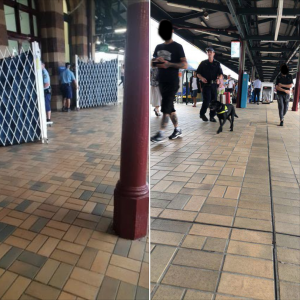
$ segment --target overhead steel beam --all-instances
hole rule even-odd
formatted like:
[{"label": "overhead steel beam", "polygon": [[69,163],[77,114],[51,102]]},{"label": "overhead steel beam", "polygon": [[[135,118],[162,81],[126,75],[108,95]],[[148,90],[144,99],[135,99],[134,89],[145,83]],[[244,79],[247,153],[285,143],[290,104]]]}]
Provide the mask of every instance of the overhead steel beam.
[{"label": "overhead steel beam", "polygon": [[249,49],[252,51],[266,51],[270,53],[283,52],[291,52],[292,50],[293,49],[285,48],[277,48],[261,47],[254,47]]},{"label": "overhead steel beam", "polygon": [[228,7],[227,7],[224,5],[215,4],[210,2],[193,0],[170,0],[166,1],[164,2],[168,2],[182,5],[187,6],[196,7],[200,9],[208,9],[214,11],[222,12],[230,14],[228,13],[230,13]]},{"label": "overhead steel beam", "polygon": [[[226,0],[227,5],[232,16],[238,29],[240,35],[242,39],[245,39],[246,35],[244,28],[237,14],[237,10],[235,5],[234,0]],[[248,56],[253,66],[255,66],[251,52],[249,49],[248,41],[247,43],[246,41],[245,45]]]},{"label": "overhead steel beam", "polygon": [[[268,22],[274,21],[274,18],[267,18],[263,19],[260,19],[258,22],[258,24],[262,24]],[[282,19],[281,22],[285,24],[289,24],[289,21],[286,19]]]},{"label": "overhead steel beam", "polygon": [[[268,41],[272,41],[274,40],[274,36],[270,35],[261,35],[255,36],[251,35],[253,36],[247,36],[246,35],[245,40],[251,40]],[[278,36],[277,42],[278,41],[299,41],[299,36]]]},{"label": "overhead steel beam", "polygon": [[[240,15],[258,15],[273,16],[277,16],[277,8],[263,7],[259,7],[261,8],[237,8],[236,12]],[[283,8],[282,15],[285,16],[300,16],[300,9]]]}]

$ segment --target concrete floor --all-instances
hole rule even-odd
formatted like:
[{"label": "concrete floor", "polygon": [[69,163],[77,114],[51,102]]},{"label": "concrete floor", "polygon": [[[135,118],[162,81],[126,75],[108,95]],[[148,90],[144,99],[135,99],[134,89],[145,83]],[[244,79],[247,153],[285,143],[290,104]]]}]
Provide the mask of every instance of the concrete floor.
[{"label": "concrete floor", "polygon": [[83,110],[67,113],[53,113],[54,126],[49,129],[49,144],[32,143],[9,147],[0,148],[0,299],[6,300],[19,299],[27,300],[42,299],[59,299],[63,300],[76,299],[149,299],[149,255],[147,239],[131,241],[118,238],[112,230],[113,202],[114,187],[119,177],[120,142],[122,115],[122,105]]},{"label": "concrete floor", "polygon": [[[235,120],[234,132],[230,132],[228,122],[223,133],[216,135],[218,123],[203,122],[199,118],[199,107],[195,108],[181,104],[176,105],[180,126],[183,131],[183,137],[157,145],[151,143],[151,284],[152,299],[223,299],[275,299],[275,290],[279,291],[279,299],[291,300],[300,298],[300,206],[299,183],[300,178],[299,159],[299,112],[288,111],[284,127],[278,127],[279,120],[276,102],[269,105],[258,105],[248,104],[248,109],[236,109],[239,119]],[[156,132],[161,120],[151,112],[151,135]],[[168,125],[168,135],[173,131],[171,123]]]}]

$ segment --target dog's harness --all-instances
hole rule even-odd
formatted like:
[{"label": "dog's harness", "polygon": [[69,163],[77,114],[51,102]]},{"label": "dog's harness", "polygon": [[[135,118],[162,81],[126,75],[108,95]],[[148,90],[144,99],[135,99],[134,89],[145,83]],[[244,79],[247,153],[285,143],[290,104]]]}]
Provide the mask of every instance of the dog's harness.
[{"label": "dog's harness", "polygon": [[219,112],[216,113],[218,114],[222,114],[229,111],[228,110],[228,109],[226,105],[225,104],[225,109],[223,111]]}]

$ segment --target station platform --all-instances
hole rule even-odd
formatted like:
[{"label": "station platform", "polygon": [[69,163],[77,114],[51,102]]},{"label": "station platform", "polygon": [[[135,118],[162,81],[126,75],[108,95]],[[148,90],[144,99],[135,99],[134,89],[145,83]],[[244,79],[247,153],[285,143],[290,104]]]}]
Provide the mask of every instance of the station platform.
[{"label": "station platform", "polygon": [[0,148],[0,299],[63,299],[149,299],[149,248],[147,238],[134,241],[125,240],[117,237],[112,230],[113,204],[113,194],[116,182],[119,178],[122,105],[83,110],[76,112],[52,114],[53,126],[48,128],[49,144],[33,143]]},{"label": "station platform", "polygon": [[[241,299],[275,299],[275,290],[280,295],[280,299],[300,299],[300,206],[299,183],[300,179],[299,156],[299,112],[292,112],[290,107],[285,119],[284,127],[278,127],[279,121],[277,102],[269,105],[260,105],[248,104],[248,109],[236,109],[239,118],[235,120],[233,133],[229,131],[229,123],[225,124],[224,131],[217,135],[218,123],[203,122],[199,117],[199,107],[195,108],[180,104],[176,105],[180,127],[184,136],[173,141],[167,140],[161,144],[151,144],[151,291],[153,300],[164,299],[214,299],[218,300]],[[160,125],[160,118],[151,113],[151,135],[155,134]],[[172,133],[173,127],[171,122],[168,126],[168,135]]]}]

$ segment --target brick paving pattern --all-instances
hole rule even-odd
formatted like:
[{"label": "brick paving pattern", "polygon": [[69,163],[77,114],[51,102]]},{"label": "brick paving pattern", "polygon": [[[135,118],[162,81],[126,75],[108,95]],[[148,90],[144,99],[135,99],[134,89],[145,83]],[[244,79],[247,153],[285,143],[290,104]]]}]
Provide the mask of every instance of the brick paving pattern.
[{"label": "brick paving pattern", "polygon": [[149,253],[147,239],[132,241],[119,238],[112,232],[113,194],[115,185],[119,177],[122,106],[111,106],[66,114],[60,113],[53,113],[54,126],[49,129],[49,145],[36,143],[0,148],[0,299],[6,300],[19,299],[59,299],[63,300],[76,299],[149,299]]},{"label": "brick paving pattern", "polygon": [[[300,211],[299,182],[300,178],[299,159],[299,112],[288,112],[284,127],[278,127],[279,118],[276,103],[269,105],[251,105],[246,109],[237,109],[239,119],[235,119],[234,133],[229,131],[229,123],[225,124],[225,131],[217,136],[218,123],[203,122],[199,120],[199,108],[178,104],[177,108],[180,126],[183,131],[183,137],[157,145],[151,144],[151,294],[153,299],[161,300],[166,299],[178,300],[207,299],[225,300],[244,299],[275,299],[275,288],[279,290],[280,299],[291,300],[300,298]],[[157,129],[160,119],[151,114],[151,129],[153,135]],[[168,128],[171,134],[171,123]]]}]

